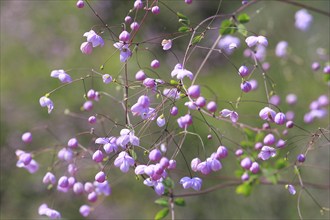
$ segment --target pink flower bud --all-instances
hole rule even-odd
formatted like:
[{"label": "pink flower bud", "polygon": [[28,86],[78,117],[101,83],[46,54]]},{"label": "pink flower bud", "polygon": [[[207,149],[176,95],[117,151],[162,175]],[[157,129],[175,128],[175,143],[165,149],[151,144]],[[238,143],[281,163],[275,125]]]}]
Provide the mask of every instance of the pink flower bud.
[{"label": "pink flower bud", "polygon": [[200,95],[200,86],[198,85],[193,85],[189,87],[187,91],[188,95],[192,98],[198,98]]},{"label": "pink flower bud", "polygon": [[206,107],[208,111],[213,112],[215,112],[217,109],[217,104],[213,101],[212,101],[208,103]]},{"label": "pink flower bud", "polygon": [[80,49],[82,53],[87,55],[91,54],[93,50],[93,46],[91,42],[85,42],[81,44]]},{"label": "pink flower bud", "polygon": [[149,159],[152,161],[159,161],[161,159],[162,155],[160,150],[159,149],[156,149],[152,150],[149,154]]},{"label": "pink flower bud", "polygon": [[127,23],[131,23],[132,19],[130,16],[126,16],[124,20],[126,24]]},{"label": "pink flower bud", "polygon": [[130,26],[130,27],[133,31],[137,31],[138,30],[140,26],[138,22],[133,22]]},{"label": "pink flower bud", "polygon": [[152,61],[150,65],[153,69],[156,69],[160,67],[160,62],[159,61],[155,59],[155,60]]},{"label": "pink flower bud", "polygon": [[241,77],[245,77],[249,75],[249,73],[250,73],[248,68],[245,66],[241,66],[238,71]]},{"label": "pink flower bud", "polygon": [[263,144],[270,145],[274,144],[276,140],[274,135],[273,134],[269,134],[265,136],[263,142],[265,143]]},{"label": "pink flower bud", "polygon": [[160,9],[159,6],[153,6],[151,10],[152,13],[156,15],[160,13]]},{"label": "pink flower bud", "polygon": [[243,81],[245,82],[241,83],[241,90],[246,93],[250,92],[252,88],[252,87],[249,81]]},{"label": "pink flower bud", "polygon": [[124,42],[128,42],[130,39],[130,33],[125,30],[124,31],[123,30],[119,36],[119,40]]},{"label": "pink flower bud", "polygon": [[243,161],[242,159],[240,163],[241,167],[247,170],[250,169],[250,168],[252,164],[252,162],[250,158],[247,157],[243,159]]},{"label": "pink flower bud", "polygon": [[76,138],[72,138],[68,141],[68,145],[67,143],[68,147],[73,148],[77,148],[78,146],[78,142]]},{"label": "pink flower bud", "polygon": [[85,5],[83,0],[78,0],[76,4],[77,8],[83,8],[84,6]]},{"label": "pink flower bud", "polygon": [[95,162],[102,162],[103,160],[103,155],[102,151],[98,150],[96,150],[93,155],[92,158]]},{"label": "pink flower bud", "polygon": [[178,113],[178,108],[175,106],[173,106],[170,111],[170,113],[172,116],[176,116]]},{"label": "pink flower bud", "polygon": [[106,177],[105,173],[102,171],[98,172],[95,176],[95,180],[100,183],[103,183],[105,181]]},{"label": "pink flower bud", "polygon": [[32,133],[28,132],[25,132],[22,136],[21,138],[24,143],[28,143],[32,142]]},{"label": "pink flower bud", "polygon": [[143,70],[140,70],[136,73],[135,78],[136,80],[141,81],[145,80],[147,78]]}]

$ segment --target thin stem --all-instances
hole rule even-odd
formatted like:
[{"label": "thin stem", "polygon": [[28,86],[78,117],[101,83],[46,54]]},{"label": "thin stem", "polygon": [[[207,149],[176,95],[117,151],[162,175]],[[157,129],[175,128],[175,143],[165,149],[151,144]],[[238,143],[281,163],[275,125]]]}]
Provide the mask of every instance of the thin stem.
[{"label": "thin stem", "polygon": [[316,13],[322,14],[326,16],[330,17],[330,13],[316,8],[300,3],[292,0],[277,0],[277,1],[293,5],[307,9],[311,11],[318,12]]}]

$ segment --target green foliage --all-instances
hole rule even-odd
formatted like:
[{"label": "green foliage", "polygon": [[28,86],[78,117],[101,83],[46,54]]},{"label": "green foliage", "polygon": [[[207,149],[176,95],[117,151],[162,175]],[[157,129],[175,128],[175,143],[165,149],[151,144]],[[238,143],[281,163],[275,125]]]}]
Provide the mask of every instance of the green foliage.
[{"label": "green foliage", "polygon": [[262,171],[266,179],[270,182],[275,185],[276,183],[277,185],[278,178],[278,174],[276,173],[277,169],[276,169],[269,167],[262,170]]},{"label": "green foliage", "polygon": [[179,19],[179,23],[182,23],[183,25],[188,27],[190,25],[190,21],[188,17],[185,15],[179,12],[177,12],[177,15]]},{"label": "green foliage", "polygon": [[288,166],[290,163],[284,158],[279,158],[275,163],[275,168],[279,170],[284,168]]},{"label": "green foliage", "polygon": [[237,27],[239,33],[245,37],[247,37],[248,32],[246,28],[243,24],[238,24]]},{"label": "green foliage", "polygon": [[200,35],[198,35],[194,37],[192,41],[192,45],[194,45],[200,42],[204,37],[202,34]]},{"label": "green foliage", "polygon": [[182,33],[189,32],[191,28],[187,26],[182,26],[180,27],[179,27],[178,31]]},{"label": "green foliage", "polygon": [[162,209],[156,213],[156,214],[154,218],[156,220],[160,220],[164,218],[168,215],[169,211],[169,208],[164,208]]},{"label": "green foliage", "polygon": [[245,182],[240,185],[236,187],[236,193],[241,195],[248,196],[251,194],[253,186],[252,185],[250,182]]},{"label": "green foliage", "polygon": [[219,33],[222,35],[232,34],[236,32],[237,31],[237,27],[235,23],[230,19],[225,19],[227,20],[223,20],[220,27]]},{"label": "green foliage", "polygon": [[250,17],[245,13],[241,13],[243,14],[238,15],[237,19],[241,24],[246,23],[250,21]]},{"label": "green foliage", "polygon": [[164,198],[157,198],[159,199],[155,200],[155,203],[161,206],[169,207],[168,206],[168,199]]},{"label": "green foliage", "polygon": [[174,204],[178,206],[185,206],[185,204],[186,204],[184,199],[182,198],[177,198],[174,200]]}]

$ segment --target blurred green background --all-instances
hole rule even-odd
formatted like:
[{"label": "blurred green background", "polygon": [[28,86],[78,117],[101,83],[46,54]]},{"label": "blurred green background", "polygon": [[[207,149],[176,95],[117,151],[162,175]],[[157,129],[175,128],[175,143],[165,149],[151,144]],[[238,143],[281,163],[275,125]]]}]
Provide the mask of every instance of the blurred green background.
[{"label": "blurred green background", "polygon": [[[82,83],[75,84],[70,88],[64,88],[51,96],[56,108],[50,115],[40,107],[38,101],[41,96],[60,85],[58,81],[49,77],[51,71],[55,69],[69,70],[72,77],[77,78],[91,73],[90,68],[99,71],[99,67],[107,60],[114,51],[110,37],[105,37],[105,48],[95,48],[91,56],[85,56],[79,51],[80,44],[86,40],[82,35],[93,27],[99,28],[101,24],[89,8],[79,9],[75,7],[76,1],[33,1],[1,0],[1,6],[1,171],[1,219],[32,219],[39,218],[37,210],[41,203],[54,204],[54,208],[62,212],[62,216],[69,219],[81,218],[77,210],[83,203],[80,197],[47,191],[41,180],[47,168],[47,157],[38,154],[35,160],[44,162],[37,173],[32,175],[22,169],[16,168],[15,149],[34,151],[52,147],[56,139],[47,132],[46,126],[64,143],[77,133],[91,129],[86,122],[74,117],[68,117],[63,114],[65,107],[77,113],[84,100],[84,88]],[[328,60],[321,60],[317,53],[317,48],[324,48],[329,55],[329,17],[310,11],[313,16],[313,23],[309,31],[304,33],[294,28],[294,14],[298,7],[275,1],[263,1],[248,8],[245,12],[250,15],[251,20],[246,26],[251,33],[264,34],[268,37],[269,45],[266,61],[272,64],[268,74],[276,83],[275,92],[283,98],[280,107],[283,111],[292,110],[296,111],[296,122],[311,132],[319,128],[329,128],[329,118],[318,120],[313,124],[307,125],[302,122],[303,115],[308,111],[308,104],[322,94],[329,94],[329,88],[324,81],[322,72],[313,73],[309,65],[315,60],[323,64]],[[202,196],[186,198],[187,207],[175,209],[177,218],[182,219],[297,219],[297,196],[292,196],[285,190],[283,185],[256,187],[251,196],[245,197],[235,194],[235,188],[226,188]],[[91,215],[90,219],[151,219],[160,208],[153,202],[157,197],[153,191],[135,180],[134,175],[121,175],[116,171],[111,175],[117,179],[110,179],[113,192]],[[197,83],[204,86],[202,90],[209,99],[216,99],[214,95],[207,90],[206,86],[213,89],[222,108],[231,108],[224,100],[236,101],[240,94],[239,89],[240,79],[232,65],[218,53],[214,53],[202,71]],[[304,180],[321,184],[329,184],[329,145],[311,151],[303,171]],[[91,1],[94,8],[115,33],[120,33],[120,24],[134,1],[113,1]],[[176,16],[160,3],[161,14],[147,19],[149,26],[143,26],[143,34],[138,35],[138,39],[150,39],[158,33],[170,33],[176,31],[179,26]],[[186,6],[183,0],[164,1],[162,1],[175,11],[179,11],[189,16],[193,25],[202,19],[215,13],[219,1],[195,0],[192,5]],[[166,79],[170,78],[170,72],[177,61],[171,53],[162,53],[160,46],[161,38],[142,46],[153,51],[161,63],[159,74]],[[240,121],[260,126],[261,122],[253,115],[264,106],[255,102],[242,102],[239,107]],[[329,219],[329,213],[321,215],[318,206],[304,193],[302,197],[301,208],[303,216],[307,219]],[[212,175],[203,187],[222,181],[225,176],[233,176],[232,172],[239,166],[233,155],[223,161],[223,170],[217,175]],[[295,129],[291,135],[299,138],[292,139],[293,148],[289,155],[291,159],[298,153],[303,152],[309,137],[301,130]],[[222,122],[211,122],[228,138],[234,140],[241,138],[242,134],[230,125]],[[288,59],[282,60],[273,55],[275,46],[281,40],[289,41],[290,55]],[[117,54],[106,63],[102,73],[117,75],[121,66]],[[198,50],[191,57],[187,67],[192,73],[196,71],[207,51]],[[243,96],[243,100],[254,100],[267,101],[260,76],[256,76],[260,89],[251,95]],[[243,62],[251,64],[249,60],[242,57],[245,39],[237,34],[241,41],[241,47],[230,59],[237,67]],[[188,36],[174,41],[173,50],[181,61],[187,44]],[[329,190],[310,189],[321,205],[329,207]],[[120,119],[120,109],[112,108],[112,101],[108,100],[96,107],[100,111],[106,111],[115,118]],[[106,91],[120,98],[120,92],[115,88],[104,88],[96,81],[86,80],[86,86]],[[223,1],[220,13],[230,13],[241,5],[241,1]],[[139,55],[140,65],[145,69],[155,57],[152,53],[141,51]],[[329,12],[330,2],[314,0],[303,3]],[[290,93],[296,93],[298,97],[298,104],[292,108],[285,104],[284,97]],[[201,45],[210,46],[217,36],[218,30],[208,32]],[[20,135],[26,131],[32,131],[34,140],[31,144],[23,145]],[[196,138],[190,137],[184,146],[188,159],[194,152],[188,147],[198,142]],[[208,133],[205,125],[197,124],[193,129],[205,138]],[[207,155],[214,151],[217,141],[207,141]],[[129,68],[132,78],[139,69],[135,61]],[[291,170],[284,174],[288,181],[294,176]],[[216,20],[212,27],[218,27],[221,20]]]}]

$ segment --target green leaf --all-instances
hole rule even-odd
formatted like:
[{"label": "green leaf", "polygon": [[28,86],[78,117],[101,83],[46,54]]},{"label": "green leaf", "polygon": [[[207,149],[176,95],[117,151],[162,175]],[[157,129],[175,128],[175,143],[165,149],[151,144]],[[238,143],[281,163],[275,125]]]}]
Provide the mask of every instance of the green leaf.
[{"label": "green leaf", "polygon": [[192,41],[192,45],[194,45],[200,42],[204,37],[203,35],[198,35],[194,37]]},{"label": "green leaf", "polygon": [[185,26],[181,26],[178,30],[178,31],[183,33],[188,32],[190,31],[190,27]]},{"label": "green leaf", "polygon": [[155,200],[155,203],[162,206],[168,207],[168,199],[164,198],[157,198],[159,199]]},{"label": "green leaf", "polygon": [[250,183],[246,182],[236,187],[236,193],[239,194],[246,196],[249,196],[251,194],[252,190],[252,185]]},{"label": "green leaf", "polygon": [[179,12],[177,12],[177,15],[179,19],[188,20],[189,20],[188,17],[183,14]]},{"label": "green leaf", "polygon": [[241,141],[240,144],[244,149],[249,148],[253,148],[254,147],[254,143],[249,141]]},{"label": "green leaf", "polygon": [[243,24],[244,23],[246,23],[250,21],[250,17],[245,13],[241,13],[243,14],[240,14],[237,18],[238,21]]},{"label": "green leaf", "polygon": [[247,36],[248,32],[246,28],[243,24],[238,24],[237,29],[238,27],[238,32],[245,37]]},{"label": "green leaf", "polygon": [[182,198],[177,198],[174,200],[174,204],[180,206],[185,206],[185,200]]},{"label": "green leaf", "polygon": [[324,81],[326,82],[330,81],[330,74],[325,74],[324,77]]},{"label": "green leaf", "polygon": [[235,33],[237,29],[236,30],[236,25],[230,20],[227,19],[227,20],[222,21],[219,32],[222,35],[231,34]]},{"label": "green leaf", "polygon": [[268,169],[263,169],[263,171],[262,171],[266,179],[270,182],[275,185],[276,183],[277,185],[278,177],[276,174],[276,169],[270,168],[266,168]]},{"label": "green leaf", "polygon": [[174,186],[174,182],[171,178],[167,177],[163,182],[164,186],[168,188],[173,188]]},{"label": "green leaf", "polygon": [[265,134],[262,132],[258,132],[255,137],[255,142],[262,142],[264,138]]},{"label": "green leaf", "polygon": [[178,85],[179,83],[175,80],[170,80],[170,84],[173,85]]},{"label": "green leaf", "polygon": [[190,25],[190,21],[189,20],[179,19],[179,22],[186,26],[189,26]]},{"label": "green leaf", "polygon": [[255,140],[255,132],[247,128],[244,128],[244,131],[249,141],[254,142]]},{"label": "green leaf", "polygon": [[279,158],[275,163],[275,168],[278,169],[282,169],[288,166],[289,164],[289,163],[286,159],[282,158]]},{"label": "green leaf", "polygon": [[156,220],[160,220],[166,217],[169,212],[169,208],[164,208],[162,209],[156,213],[156,214],[154,218]]}]

